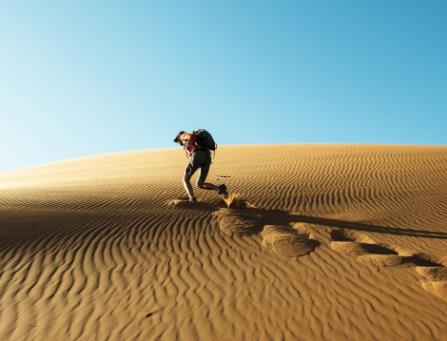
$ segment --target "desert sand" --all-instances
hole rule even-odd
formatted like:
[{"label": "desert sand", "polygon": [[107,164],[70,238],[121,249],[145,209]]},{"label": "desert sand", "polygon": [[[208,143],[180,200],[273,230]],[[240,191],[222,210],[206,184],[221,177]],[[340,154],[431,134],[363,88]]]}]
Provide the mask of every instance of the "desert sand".
[{"label": "desert sand", "polygon": [[214,193],[196,189],[199,204],[185,202],[181,179],[186,160],[182,149],[164,149],[102,155],[54,163],[0,174],[0,340],[363,340],[447,340],[447,147],[370,145],[249,145],[251,146],[219,146],[208,180],[215,183],[226,183],[234,198],[226,203]]}]

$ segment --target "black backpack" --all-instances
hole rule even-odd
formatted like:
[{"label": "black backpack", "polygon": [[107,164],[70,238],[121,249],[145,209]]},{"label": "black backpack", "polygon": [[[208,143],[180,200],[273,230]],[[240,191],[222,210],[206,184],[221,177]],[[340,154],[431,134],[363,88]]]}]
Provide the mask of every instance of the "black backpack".
[{"label": "black backpack", "polygon": [[217,145],[214,140],[212,136],[207,130],[203,129],[199,129],[199,130],[193,132],[196,137],[196,143],[198,147],[204,149],[214,151],[217,149]]}]

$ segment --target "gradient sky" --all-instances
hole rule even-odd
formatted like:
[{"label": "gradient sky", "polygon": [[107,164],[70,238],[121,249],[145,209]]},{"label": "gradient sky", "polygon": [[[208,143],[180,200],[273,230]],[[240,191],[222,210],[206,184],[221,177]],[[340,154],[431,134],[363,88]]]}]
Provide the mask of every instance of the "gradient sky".
[{"label": "gradient sky", "polygon": [[254,1],[180,1],[5,1],[0,3],[0,171],[93,154],[159,147],[173,147],[172,139],[180,129],[189,130],[204,127],[212,132],[218,144],[273,143],[364,143],[447,144],[447,1],[398,0]]}]

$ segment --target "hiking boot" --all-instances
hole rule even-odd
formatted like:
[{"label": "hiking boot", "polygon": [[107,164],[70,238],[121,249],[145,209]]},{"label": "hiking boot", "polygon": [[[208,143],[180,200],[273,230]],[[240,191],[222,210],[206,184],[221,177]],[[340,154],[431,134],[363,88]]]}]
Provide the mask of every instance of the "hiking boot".
[{"label": "hiking boot", "polygon": [[218,194],[223,196],[225,198],[229,197],[228,196],[227,188],[225,184],[223,184],[218,186]]}]

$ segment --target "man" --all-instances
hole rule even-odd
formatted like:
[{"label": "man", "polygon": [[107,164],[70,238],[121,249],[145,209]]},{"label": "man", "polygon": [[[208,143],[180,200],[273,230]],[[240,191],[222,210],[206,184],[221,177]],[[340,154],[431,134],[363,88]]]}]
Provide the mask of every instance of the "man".
[{"label": "man", "polygon": [[[200,174],[197,180],[197,185],[199,188],[217,191],[219,195],[223,195],[225,199],[228,195],[226,187],[224,184],[217,186],[211,183],[205,182],[211,163],[211,154],[210,149],[215,150],[215,144],[210,134],[205,130],[199,130],[196,132],[190,132],[180,131],[174,140],[175,143],[179,143],[183,147],[189,158],[189,161],[185,170],[183,178],[183,183],[190,202],[196,202],[196,201],[190,181],[196,170],[200,168]],[[202,137],[202,141],[198,140]]]}]

